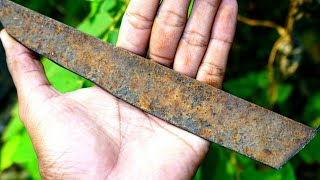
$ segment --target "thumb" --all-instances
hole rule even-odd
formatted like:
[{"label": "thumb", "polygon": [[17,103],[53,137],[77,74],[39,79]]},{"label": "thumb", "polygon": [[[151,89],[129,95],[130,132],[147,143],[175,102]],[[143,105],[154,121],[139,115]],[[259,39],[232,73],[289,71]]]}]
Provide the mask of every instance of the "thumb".
[{"label": "thumb", "polygon": [[52,97],[56,92],[52,88],[45,75],[42,65],[37,58],[36,54],[17,42],[11,37],[8,34],[4,29],[0,33],[0,37],[6,52],[8,68],[12,77],[17,90],[20,102],[31,102],[31,94],[36,94],[37,99],[42,99],[43,100],[47,98]]}]

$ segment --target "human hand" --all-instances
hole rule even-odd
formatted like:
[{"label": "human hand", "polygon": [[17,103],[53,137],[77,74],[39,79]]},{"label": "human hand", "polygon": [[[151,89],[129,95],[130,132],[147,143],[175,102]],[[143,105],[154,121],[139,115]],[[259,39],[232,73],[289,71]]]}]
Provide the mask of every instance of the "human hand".
[{"label": "human hand", "polygon": [[[119,100],[96,86],[64,94],[57,92],[50,84],[45,75],[41,64],[37,59],[34,53],[24,47],[11,38],[6,32],[2,30],[1,39],[5,47],[7,58],[7,63],[18,92],[20,116],[30,136],[38,158],[41,175],[45,179],[130,179],[189,179],[193,176],[209,148],[209,142],[163,121]],[[130,4],[124,17],[119,35],[118,46],[145,57],[149,46],[149,57],[154,61],[172,68],[176,71],[217,87],[221,86],[228,56],[235,29],[237,10],[237,4],[235,0],[196,0],[191,16],[187,23],[188,1],[182,0],[170,1],[166,0],[159,6],[159,0],[131,0]]]}]

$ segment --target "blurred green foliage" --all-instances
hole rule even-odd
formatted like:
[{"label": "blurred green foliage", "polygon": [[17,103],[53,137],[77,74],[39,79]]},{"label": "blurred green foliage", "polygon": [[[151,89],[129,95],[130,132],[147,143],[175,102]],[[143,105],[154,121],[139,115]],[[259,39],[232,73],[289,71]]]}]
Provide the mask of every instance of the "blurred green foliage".
[{"label": "blurred green foliage", "polygon": [[[299,6],[299,12],[301,17],[297,18],[292,35],[302,51],[298,70],[287,78],[277,79],[275,84],[268,74],[268,59],[272,46],[279,36],[273,28],[255,27],[239,22],[235,41],[231,53],[224,88],[228,92],[292,118],[315,128],[320,125],[320,36],[320,1],[305,0],[303,4]],[[278,171],[274,170],[243,156],[216,145],[212,144],[210,151],[194,178],[198,180],[203,179],[247,179],[274,180],[315,179],[320,176],[320,141],[319,136],[285,166]],[[80,30],[113,44],[117,42],[121,19],[130,0],[50,0],[46,1],[38,0],[15,0],[19,3],[32,9],[76,27]],[[1,138],[2,143],[0,161],[0,179],[12,178],[23,179],[40,179],[36,157],[30,140],[18,116],[18,105],[12,109],[12,118]],[[275,2],[267,1],[239,0],[239,12],[243,16],[255,19],[269,20],[284,26],[289,8],[289,0],[284,0]],[[43,58],[42,61],[49,80],[55,88],[64,93],[85,87],[90,87],[92,83],[62,68]],[[287,61],[294,61],[294,57],[288,57]]]}]

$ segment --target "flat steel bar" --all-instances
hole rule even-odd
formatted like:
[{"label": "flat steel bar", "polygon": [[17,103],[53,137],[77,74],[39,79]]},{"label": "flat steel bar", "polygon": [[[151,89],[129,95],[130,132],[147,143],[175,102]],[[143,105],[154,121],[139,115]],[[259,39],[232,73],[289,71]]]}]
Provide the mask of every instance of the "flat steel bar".
[{"label": "flat steel bar", "polygon": [[297,122],[246,101],[203,83],[175,72],[170,69],[127,51],[113,46],[45,16],[39,14],[7,0],[0,0],[0,19],[9,34],[27,47],[75,73],[93,82],[115,96],[141,109],[174,125],[210,141],[235,151],[275,168],[279,168],[307,144],[316,134],[316,130]]}]

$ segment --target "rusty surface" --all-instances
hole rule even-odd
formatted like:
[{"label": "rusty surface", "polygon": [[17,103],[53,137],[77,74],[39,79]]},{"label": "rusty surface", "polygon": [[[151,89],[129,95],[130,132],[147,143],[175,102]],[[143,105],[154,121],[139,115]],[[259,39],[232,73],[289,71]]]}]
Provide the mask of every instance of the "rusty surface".
[{"label": "rusty surface", "polygon": [[51,59],[58,64],[90,80],[115,96],[149,113],[201,137],[247,156],[275,168],[279,168],[300,150],[316,135],[316,131],[309,127],[229,94],[213,87],[177,73],[165,67],[152,62],[144,58],[108,44],[56,21],[15,4],[7,0],[0,0],[0,19],[10,35],[32,50]]}]

